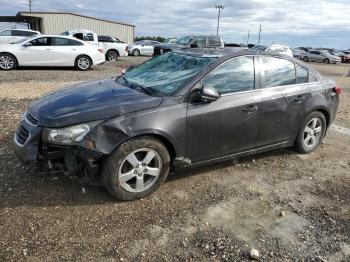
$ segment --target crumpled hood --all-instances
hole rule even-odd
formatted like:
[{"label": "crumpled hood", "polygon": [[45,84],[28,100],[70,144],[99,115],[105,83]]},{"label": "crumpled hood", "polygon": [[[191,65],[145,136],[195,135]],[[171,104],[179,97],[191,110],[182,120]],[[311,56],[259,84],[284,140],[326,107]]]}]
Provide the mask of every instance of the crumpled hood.
[{"label": "crumpled hood", "polygon": [[45,95],[36,101],[32,103],[28,109],[28,113],[33,117],[38,120],[38,125],[46,127],[62,127],[92,121],[106,119],[129,113],[159,106],[162,101],[162,97],[153,97],[133,89],[117,84],[114,79],[104,79],[106,80],[88,82],[76,85],[69,88],[62,89]]}]

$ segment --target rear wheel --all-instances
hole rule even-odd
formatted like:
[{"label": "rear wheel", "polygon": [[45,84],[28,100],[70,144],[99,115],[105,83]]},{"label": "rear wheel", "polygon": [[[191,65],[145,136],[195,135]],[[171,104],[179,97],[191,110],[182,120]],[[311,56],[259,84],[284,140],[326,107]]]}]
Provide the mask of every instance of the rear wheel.
[{"label": "rear wheel", "polygon": [[309,153],[315,150],[319,146],[323,139],[326,131],[326,120],[324,115],[320,112],[313,112],[307,117],[298,133],[297,138],[295,142],[295,146],[297,151],[304,154]]},{"label": "rear wheel", "polygon": [[15,57],[13,55],[5,53],[0,53],[0,68],[3,70],[12,70],[16,68],[17,66],[17,61]]},{"label": "rear wheel", "polygon": [[302,59],[307,62],[309,61],[309,58],[306,56]]},{"label": "rear wheel", "polygon": [[132,53],[134,57],[135,56],[139,56],[140,54],[140,50],[136,49],[134,49]]},{"label": "rear wheel", "polygon": [[106,60],[109,61],[116,61],[118,60],[119,54],[118,52],[114,50],[111,50],[107,52],[106,56]]},{"label": "rear wheel", "polygon": [[85,55],[81,55],[76,58],[75,67],[79,70],[84,71],[88,70],[92,66],[92,62],[90,58],[87,56]]},{"label": "rear wheel", "polygon": [[325,60],[324,58],[324,63],[330,64],[328,63],[330,63],[330,61],[327,57]]},{"label": "rear wheel", "polygon": [[157,139],[150,137],[140,137],[126,142],[119,147],[104,163],[102,172],[103,182],[108,191],[115,197],[120,200],[129,201],[139,199],[147,196],[154,192],[166,179],[169,172],[170,162],[170,157],[166,147]]}]

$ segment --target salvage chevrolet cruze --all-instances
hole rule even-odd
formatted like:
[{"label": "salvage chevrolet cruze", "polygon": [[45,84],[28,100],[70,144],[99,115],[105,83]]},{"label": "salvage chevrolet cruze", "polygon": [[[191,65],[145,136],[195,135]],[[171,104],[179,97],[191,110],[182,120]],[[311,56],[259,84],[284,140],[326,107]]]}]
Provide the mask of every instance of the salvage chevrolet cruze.
[{"label": "salvage chevrolet cruze", "polygon": [[279,148],[294,146],[299,153],[310,153],[318,147],[335,116],[338,106],[340,89],[333,80],[325,77],[299,60],[281,55],[247,52],[232,53],[226,50],[203,50],[169,52],[128,69],[125,74],[114,78],[80,84],[47,94],[31,104],[23,116],[14,138],[15,151],[23,162],[45,163],[47,170],[61,170],[78,175],[91,183],[102,184],[117,198],[123,200],[133,200],[145,197],[155,191],[166,179],[171,169],[181,166],[194,166],[211,163]]}]

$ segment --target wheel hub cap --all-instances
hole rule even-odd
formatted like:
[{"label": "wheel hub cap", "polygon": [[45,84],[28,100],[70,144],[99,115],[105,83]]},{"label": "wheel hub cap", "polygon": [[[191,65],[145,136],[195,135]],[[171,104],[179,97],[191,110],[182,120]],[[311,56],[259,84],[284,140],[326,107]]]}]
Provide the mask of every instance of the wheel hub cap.
[{"label": "wheel hub cap", "polygon": [[318,118],[312,118],[306,126],[304,132],[304,136],[303,141],[306,147],[314,147],[318,142],[321,136],[322,132],[322,123],[320,119]]}]

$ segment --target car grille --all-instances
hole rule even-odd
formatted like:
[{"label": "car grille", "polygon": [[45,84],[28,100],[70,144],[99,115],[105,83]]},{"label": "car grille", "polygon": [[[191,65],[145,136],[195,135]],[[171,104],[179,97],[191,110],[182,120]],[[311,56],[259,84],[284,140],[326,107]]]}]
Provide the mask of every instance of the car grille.
[{"label": "car grille", "polygon": [[37,125],[38,122],[39,121],[30,114],[28,113],[27,112],[26,117],[29,123],[33,125]]},{"label": "car grille", "polygon": [[18,129],[16,133],[16,138],[18,143],[22,145],[25,144],[29,137],[29,131],[21,124]]}]

